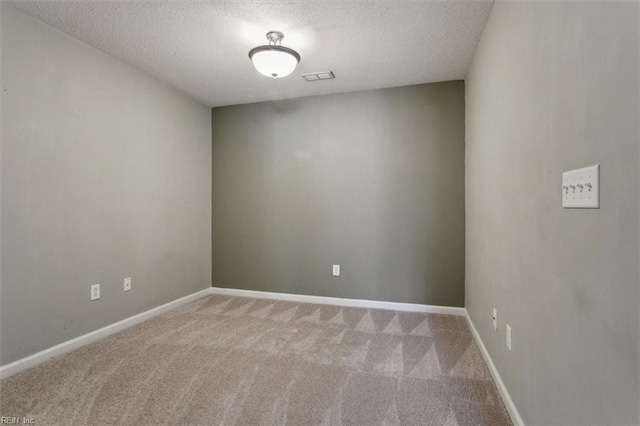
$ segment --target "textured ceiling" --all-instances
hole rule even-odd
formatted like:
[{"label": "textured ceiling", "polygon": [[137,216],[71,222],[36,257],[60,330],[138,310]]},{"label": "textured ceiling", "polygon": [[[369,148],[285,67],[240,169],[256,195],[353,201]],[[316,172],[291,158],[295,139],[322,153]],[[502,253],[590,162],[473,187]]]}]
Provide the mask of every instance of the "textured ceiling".
[{"label": "textured ceiling", "polygon": [[[335,1],[175,1],[171,2],[149,1],[59,1],[11,2],[16,8],[180,90],[208,106],[218,106],[376,88],[463,79],[492,8],[493,1]],[[250,48],[267,43],[265,33],[270,30],[284,31],[283,45],[297,50],[303,58],[292,76],[274,81],[256,72],[247,56]],[[300,75],[306,73],[333,70],[337,79],[307,83]]]}]

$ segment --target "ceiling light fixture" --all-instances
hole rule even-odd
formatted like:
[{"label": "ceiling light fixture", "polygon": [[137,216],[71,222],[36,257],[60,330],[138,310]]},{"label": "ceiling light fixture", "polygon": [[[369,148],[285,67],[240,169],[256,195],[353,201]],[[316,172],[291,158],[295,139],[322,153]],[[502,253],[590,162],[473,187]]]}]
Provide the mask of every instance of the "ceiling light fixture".
[{"label": "ceiling light fixture", "polygon": [[300,55],[295,51],[289,48],[281,46],[281,41],[284,37],[283,33],[276,31],[271,31],[266,34],[269,44],[253,48],[249,52],[249,57],[257,71],[266,76],[275,79],[287,76],[293,72],[300,60]]}]

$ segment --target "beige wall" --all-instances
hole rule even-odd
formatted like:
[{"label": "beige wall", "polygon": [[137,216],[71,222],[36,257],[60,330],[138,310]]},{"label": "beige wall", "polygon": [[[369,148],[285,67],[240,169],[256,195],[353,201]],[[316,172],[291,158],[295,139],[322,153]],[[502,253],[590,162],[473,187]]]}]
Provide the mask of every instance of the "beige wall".
[{"label": "beige wall", "polygon": [[[466,81],[466,301],[468,310],[526,424],[639,424],[640,367],[639,362],[639,170],[639,3],[595,2],[496,2]],[[561,172],[594,164],[601,165],[601,208],[597,210],[573,210],[561,208]],[[513,326],[513,352],[505,347],[505,322]],[[491,328],[491,308],[498,308],[499,330]]]},{"label": "beige wall", "polygon": [[[156,306],[210,286],[211,147],[210,110],[124,64],[3,5],[2,28],[2,262],[2,364],[7,363]],[[100,282],[103,295],[99,301],[89,302],[89,286]],[[122,280],[126,277],[133,277],[133,291],[124,294]]]},{"label": "beige wall", "polygon": [[[213,109],[213,286],[352,298],[462,306],[464,299],[464,87],[462,81],[269,102]],[[331,277],[333,263],[342,265],[342,277]]]}]

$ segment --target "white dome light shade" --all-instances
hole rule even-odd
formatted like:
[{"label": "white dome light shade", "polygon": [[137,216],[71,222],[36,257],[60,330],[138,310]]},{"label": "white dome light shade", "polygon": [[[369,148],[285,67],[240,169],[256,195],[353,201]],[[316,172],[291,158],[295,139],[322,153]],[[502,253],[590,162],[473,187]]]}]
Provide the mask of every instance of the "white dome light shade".
[{"label": "white dome light shade", "polygon": [[298,63],[298,59],[290,53],[286,51],[272,49],[255,52],[251,58],[254,66],[258,72],[268,77],[271,77],[275,79],[290,75],[296,67]]},{"label": "white dome light shade", "polygon": [[279,45],[280,41],[284,36],[278,32],[268,32],[267,37],[271,44],[257,47],[253,49],[249,52],[249,57],[257,71],[266,76],[275,79],[288,76],[292,73],[300,60],[299,54],[293,50]]}]

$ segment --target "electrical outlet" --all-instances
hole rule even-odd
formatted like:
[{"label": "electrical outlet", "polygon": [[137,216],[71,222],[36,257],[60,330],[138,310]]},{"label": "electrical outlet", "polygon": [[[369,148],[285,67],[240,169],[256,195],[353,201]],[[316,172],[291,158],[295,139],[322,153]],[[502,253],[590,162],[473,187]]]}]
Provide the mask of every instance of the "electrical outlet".
[{"label": "electrical outlet", "polygon": [[90,293],[91,301],[96,300],[100,298],[100,284],[94,284],[96,285],[91,285],[91,291]]},{"label": "electrical outlet", "polygon": [[124,291],[126,292],[131,290],[131,278],[129,277],[124,279]]},{"label": "electrical outlet", "polygon": [[492,315],[492,321],[494,330],[497,330],[497,309],[495,308],[493,308]]},{"label": "electrical outlet", "polygon": [[511,352],[512,348],[512,330],[511,328],[507,323],[506,328],[506,345],[507,347]]},{"label": "electrical outlet", "polygon": [[334,263],[332,271],[334,277],[336,277],[340,276],[340,265]]}]

